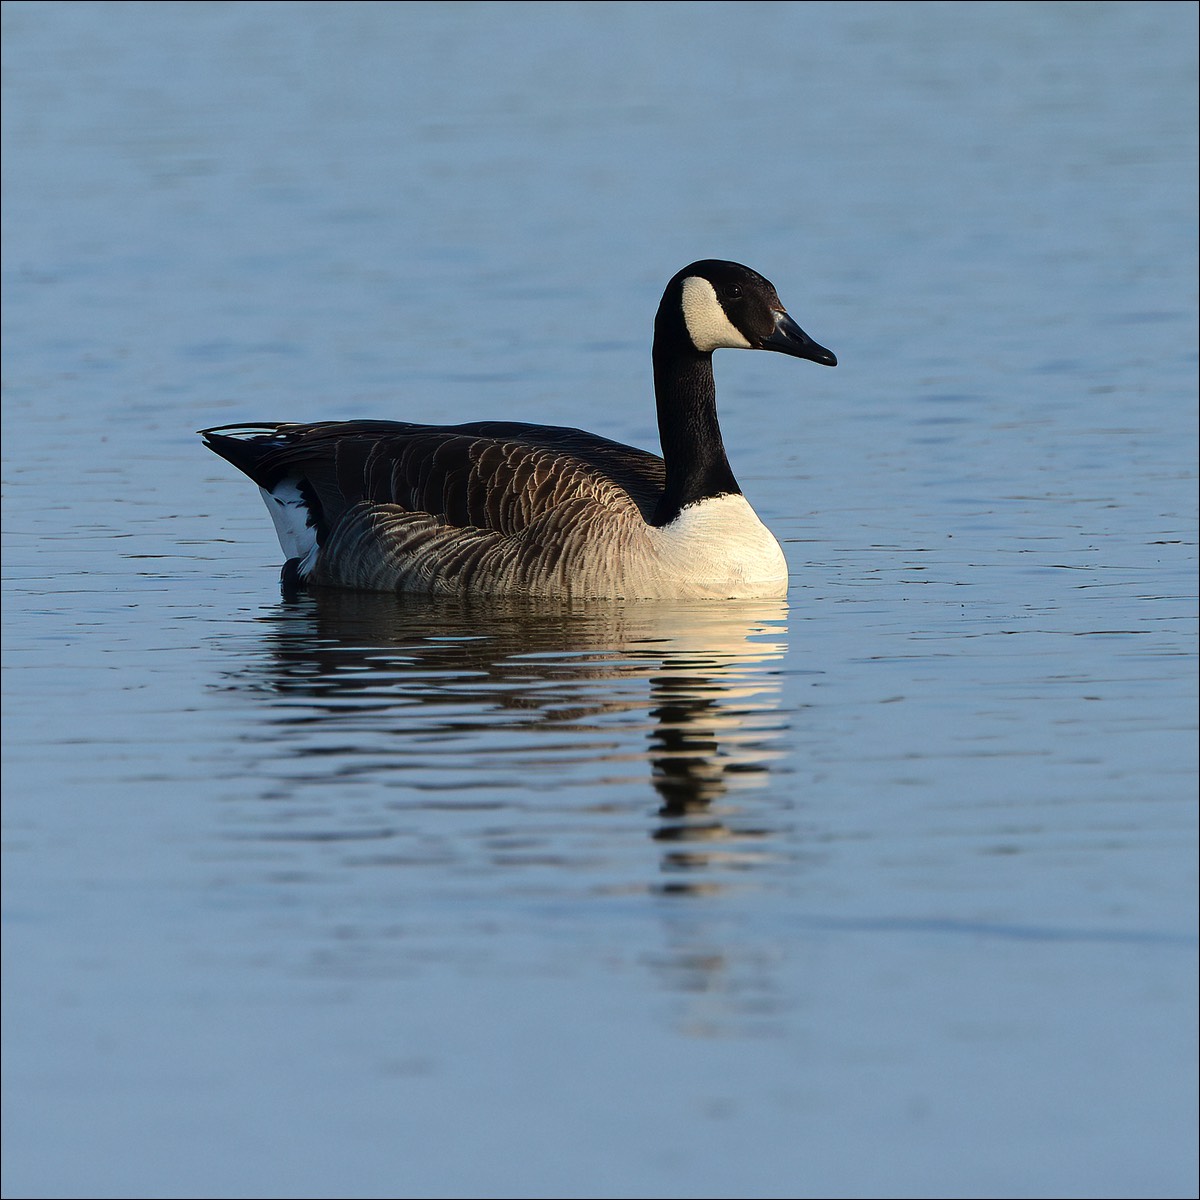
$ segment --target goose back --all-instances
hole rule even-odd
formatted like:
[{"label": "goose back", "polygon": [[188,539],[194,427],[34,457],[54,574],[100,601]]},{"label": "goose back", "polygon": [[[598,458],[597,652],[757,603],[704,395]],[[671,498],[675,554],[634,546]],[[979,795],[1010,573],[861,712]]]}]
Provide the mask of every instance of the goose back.
[{"label": "goose back", "polygon": [[[664,462],[651,453],[576,429],[515,422],[475,422],[449,427],[379,420],[298,424],[235,425],[203,431],[208,446],[258,483],[300,582],[369,589],[455,594],[604,595],[639,590],[632,579],[649,554],[645,536],[663,488]],[[595,546],[616,541],[627,551],[596,556]]]}]

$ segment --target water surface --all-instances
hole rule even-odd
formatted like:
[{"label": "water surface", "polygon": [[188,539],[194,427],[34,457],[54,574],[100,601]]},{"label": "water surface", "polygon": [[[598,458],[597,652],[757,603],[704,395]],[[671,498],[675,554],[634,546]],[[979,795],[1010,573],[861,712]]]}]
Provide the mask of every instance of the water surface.
[{"label": "water surface", "polygon": [[[1180,4],[4,5],[4,1195],[19,1196],[631,1195],[732,1196],[1184,1196],[1196,1194],[1196,8]],[[716,357],[722,424],[738,481],[785,545],[792,578],[787,603],[544,607],[413,603],[352,594],[281,598],[278,547],[255,489],[200,446],[193,430],[229,421],[376,417],[555,421],[653,447],[648,341],[661,287],[686,262],[716,255],[745,261],[771,278],[797,321],[840,358],[835,372],[765,354]]]}]

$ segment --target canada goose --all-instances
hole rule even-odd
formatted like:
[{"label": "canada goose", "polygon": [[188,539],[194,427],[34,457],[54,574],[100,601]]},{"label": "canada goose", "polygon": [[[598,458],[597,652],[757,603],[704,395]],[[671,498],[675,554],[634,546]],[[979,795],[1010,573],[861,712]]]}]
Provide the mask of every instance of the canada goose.
[{"label": "canada goose", "polygon": [[555,598],[775,598],[787,594],[787,566],[780,546],[746,501],[729,467],[717,419],[711,352],[722,347],[771,350],[835,367],[837,358],[806,335],[785,311],[772,284],[745,265],[704,259],[679,271],[667,285],[656,316],[652,354],[662,457],[576,429],[498,421],[450,426],[367,420],[308,424],[238,424],[201,431],[207,445],[259,484],[285,554],[284,586],[329,585],[378,591]]}]

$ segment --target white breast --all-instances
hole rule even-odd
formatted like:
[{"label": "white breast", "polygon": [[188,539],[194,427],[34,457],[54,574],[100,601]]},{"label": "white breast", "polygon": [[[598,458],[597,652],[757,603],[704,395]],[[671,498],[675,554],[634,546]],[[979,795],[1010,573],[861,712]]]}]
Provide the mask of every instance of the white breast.
[{"label": "white breast", "polygon": [[725,495],[688,505],[671,524],[650,531],[663,575],[675,581],[675,595],[722,598],[780,598],[786,596],[788,581],[787,562],[777,541],[742,495]]}]

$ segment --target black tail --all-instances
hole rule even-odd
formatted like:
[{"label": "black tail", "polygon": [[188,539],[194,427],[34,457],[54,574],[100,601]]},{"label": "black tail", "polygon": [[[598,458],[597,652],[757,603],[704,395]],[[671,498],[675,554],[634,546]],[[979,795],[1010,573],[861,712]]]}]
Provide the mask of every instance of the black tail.
[{"label": "black tail", "polygon": [[[207,447],[241,471],[261,487],[271,490],[278,481],[280,472],[271,470],[267,460],[285,444],[278,434],[280,426],[272,424],[239,424],[211,428],[199,431]],[[226,432],[237,430],[237,435]]]}]

